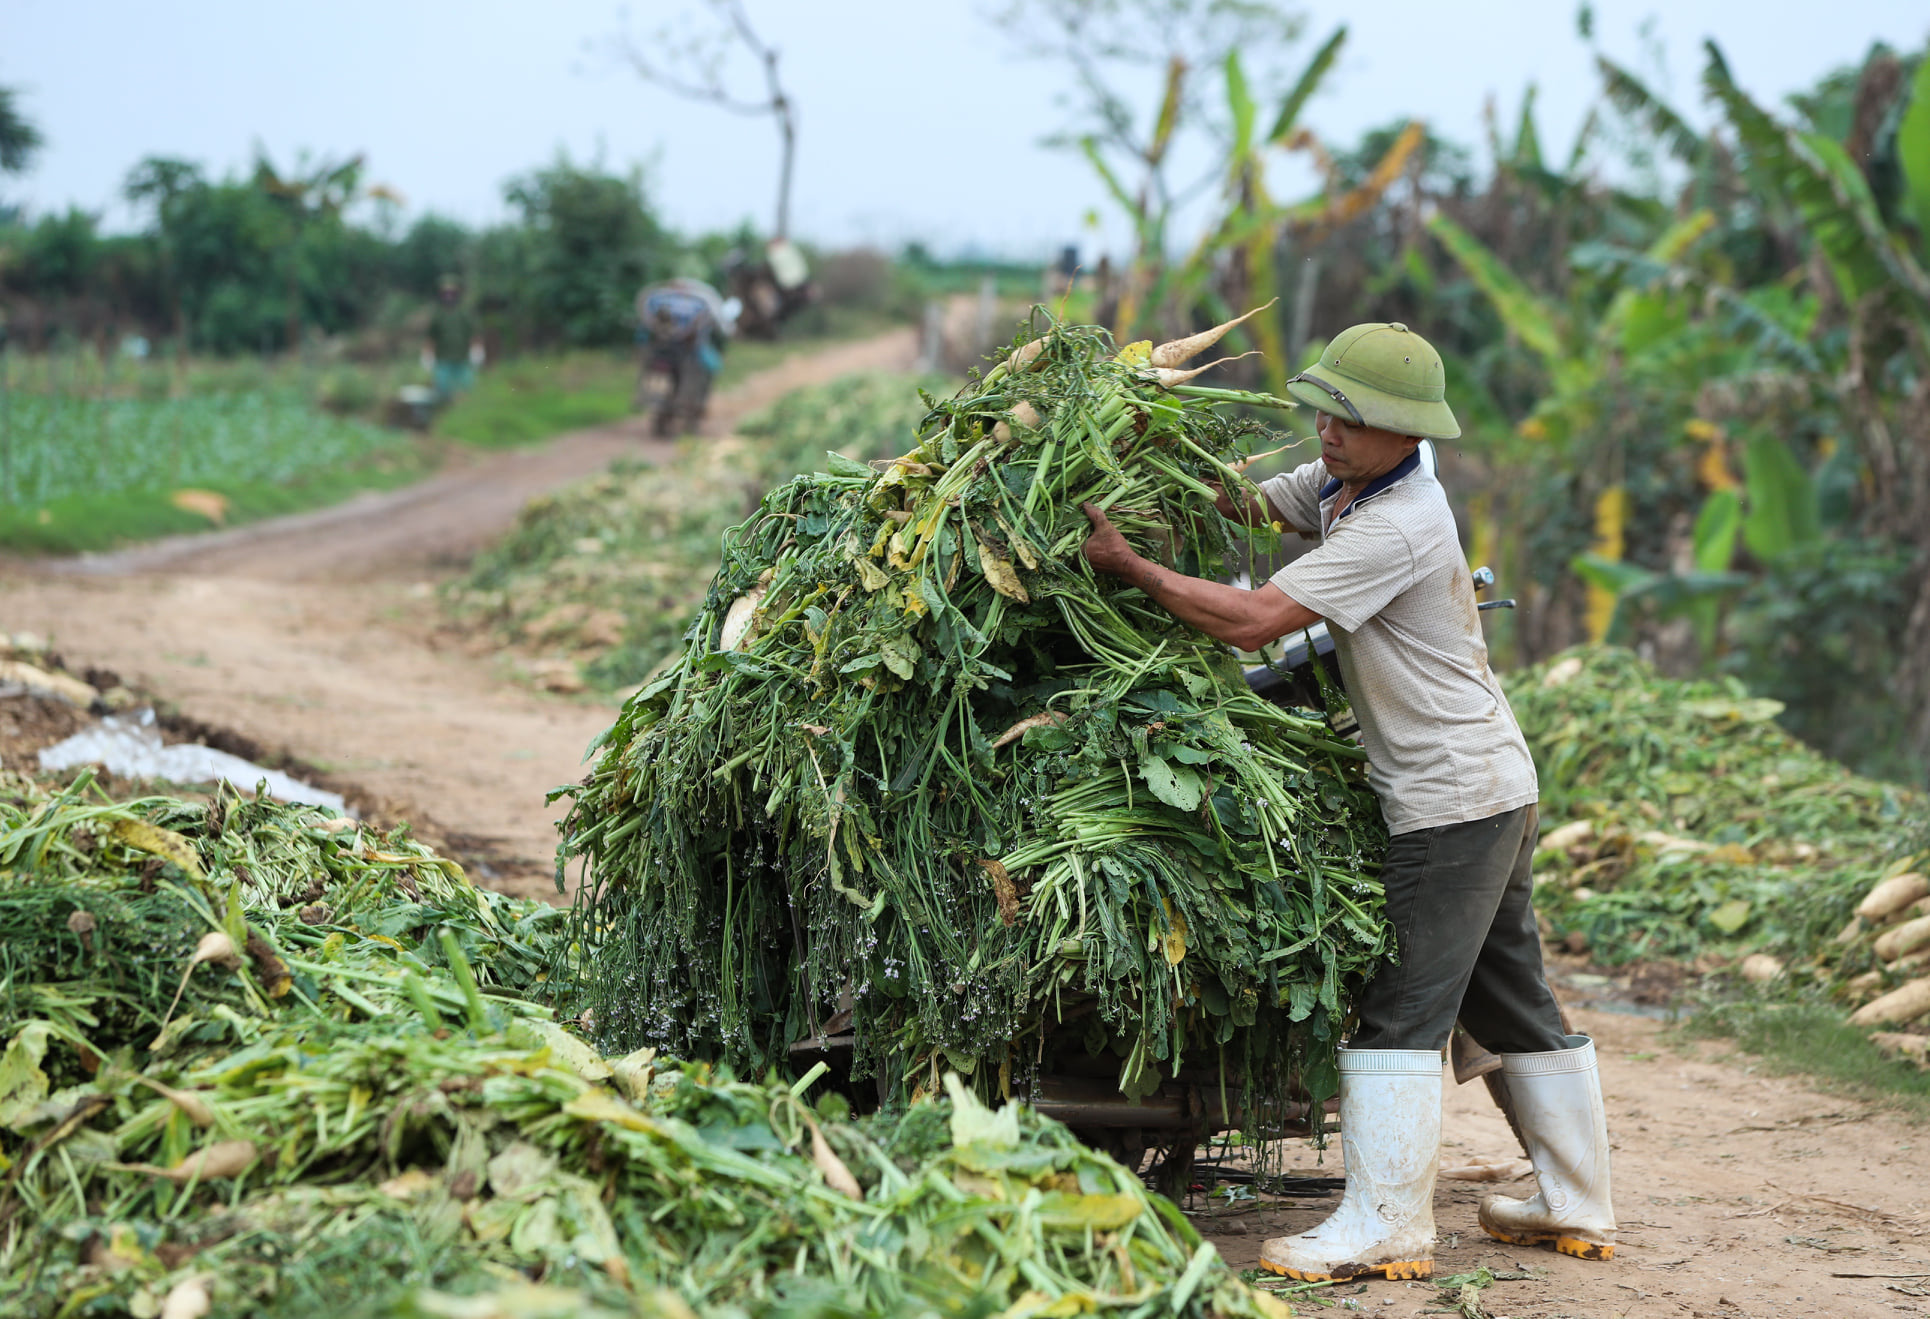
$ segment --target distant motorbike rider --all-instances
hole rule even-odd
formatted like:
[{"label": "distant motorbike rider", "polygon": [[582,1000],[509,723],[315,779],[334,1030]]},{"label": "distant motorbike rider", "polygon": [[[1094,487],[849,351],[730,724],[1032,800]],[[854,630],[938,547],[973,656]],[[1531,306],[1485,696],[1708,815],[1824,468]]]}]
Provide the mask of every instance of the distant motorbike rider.
[{"label": "distant motorbike rider", "polygon": [[722,350],[734,329],[732,309],[709,284],[693,278],[679,277],[643,288],[636,301],[639,376],[633,409],[652,411],[652,432],[660,436],[694,431],[706,414],[711,385],[722,364]]}]

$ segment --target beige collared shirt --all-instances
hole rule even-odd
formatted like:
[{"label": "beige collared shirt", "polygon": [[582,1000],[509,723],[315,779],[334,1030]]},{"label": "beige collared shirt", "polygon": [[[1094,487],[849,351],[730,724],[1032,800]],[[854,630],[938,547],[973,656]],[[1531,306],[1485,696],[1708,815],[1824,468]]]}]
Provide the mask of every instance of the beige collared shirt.
[{"label": "beige collared shirt", "polygon": [[1369,761],[1369,778],[1392,834],[1487,818],[1537,801],[1538,785],[1532,757],[1489,662],[1469,569],[1445,492],[1417,460],[1369,485],[1336,519],[1333,512],[1340,488],[1318,460],[1263,483],[1262,489],[1293,527],[1317,535],[1320,544],[1273,575],[1271,582],[1295,601],[1327,620]]}]

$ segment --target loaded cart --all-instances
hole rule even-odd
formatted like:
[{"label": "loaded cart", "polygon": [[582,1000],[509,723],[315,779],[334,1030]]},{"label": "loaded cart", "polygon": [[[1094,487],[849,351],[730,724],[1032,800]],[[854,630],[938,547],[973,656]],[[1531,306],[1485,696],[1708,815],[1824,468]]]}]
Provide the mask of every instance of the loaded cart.
[{"label": "loaded cart", "polygon": [[1207,366],[1186,366],[1231,326],[1168,345],[1115,345],[1102,329],[1060,324],[1042,312],[1005,358],[929,410],[899,456],[867,465],[830,454],[826,470],[778,488],[724,541],[722,566],[675,662],[627,702],[581,783],[570,786],[558,867],[584,860],[562,996],[609,1053],[646,1046],[751,1072],[834,1063],[850,1102],[867,1107],[936,1094],[954,1071],[984,1098],[1021,1098],[1131,1161],[1165,1148],[1163,1183],[1179,1190],[1196,1140],[1218,1129],[1267,1138],[1314,1131],[1337,1082],[1335,1054],[1353,992],[1390,951],[1375,872],[1386,835],[1362,771],[1364,753],[1317,712],[1266,700],[1223,647],[1087,567],[1080,553],[1092,501],[1137,545],[1188,573],[1214,575],[1245,552],[1245,534],[1215,511],[1217,488],[1244,486],[1243,460],[1281,438],[1255,418],[1283,400],[1198,383]]},{"label": "loaded cart", "polygon": [[[1191,1180],[1194,1151],[1213,1137],[1253,1122],[1226,1093],[1227,1074],[1217,1065],[1182,1069],[1146,1094],[1128,1097],[1120,1087],[1122,1059],[1110,1050],[1088,1048],[1087,1035],[1097,1001],[1081,993],[1060,999],[1059,1013],[1044,1038],[1039,1071],[1027,1100],[1041,1113],[1065,1123],[1089,1145],[1107,1151],[1129,1167],[1141,1167],[1149,1151],[1157,1156],[1150,1172],[1159,1189],[1169,1194],[1182,1193]],[[1324,624],[1283,642],[1281,657],[1244,669],[1249,689],[1284,709],[1305,711],[1321,705],[1324,693],[1344,691],[1344,680],[1333,658],[1333,641]],[[794,1065],[826,1062],[835,1078],[848,1079],[856,1046],[851,1013],[844,1009],[788,1048]],[[1516,1124],[1498,1059],[1457,1028],[1449,1055],[1458,1083],[1482,1079],[1512,1127]],[[1253,1136],[1270,1139],[1313,1136],[1320,1128],[1304,1087],[1291,1085]],[[1343,703],[1329,713],[1328,722],[1342,735],[1351,737],[1358,727]],[[1477,593],[1494,585],[1493,571],[1484,567],[1473,571]],[[1513,598],[1480,602],[1481,610],[1515,607]],[[1331,1119],[1336,1105],[1328,1099],[1322,1119]],[[1423,460],[1434,461],[1430,444]]]}]

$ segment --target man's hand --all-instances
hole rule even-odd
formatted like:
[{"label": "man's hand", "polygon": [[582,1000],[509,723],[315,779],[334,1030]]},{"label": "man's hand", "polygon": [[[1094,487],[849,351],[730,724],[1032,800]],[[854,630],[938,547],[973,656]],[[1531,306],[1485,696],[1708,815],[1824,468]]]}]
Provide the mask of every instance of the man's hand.
[{"label": "man's hand", "polygon": [[1119,531],[1095,503],[1086,502],[1082,506],[1094,529],[1082,545],[1082,553],[1092,567],[1113,576],[1122,576],[1139,558]]}]

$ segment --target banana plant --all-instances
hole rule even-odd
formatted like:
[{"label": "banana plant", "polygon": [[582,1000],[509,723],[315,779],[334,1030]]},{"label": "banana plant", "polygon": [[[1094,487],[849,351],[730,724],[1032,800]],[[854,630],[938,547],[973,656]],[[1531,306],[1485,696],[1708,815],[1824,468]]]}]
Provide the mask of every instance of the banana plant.
[{"label": "banana plant", "polygon": [[[1094,138],[1084,141],[1085,152],[1114,200],[1134,218],[1136,251],[1113,327],[1122,339],[1159,330],[1157,319],[1167,308],[1202,301],[1220,311],[1246,295],[1214,298],[1210,287],[1219,256],[1236,251],[1247,266],[1250,287],[1265,289],[1272,285],[1272,256],[1280,212],[1265,188],[1266,153],[1292,138],[1302,110],[1336,63],[1348,34],[1343,24],[1321,45],[1283,98],[1264,136],[1259,133],[1260,113],[1237,50],[1228,51],[1222,65],[1230,138],[1222,177],[1227,211],[1181,262],[1164,260],[1168,208],[1157,207],[1147,192],[1131,197],[1105,161]],[[1185,67],[1176,61],[1169,68],[1165,94],[1147,152],[1148,169],[1157,167],[1179,123]],[[1283,385],[1286,352],[1276,319],[1258,318],[1259,346]]]},{"label": "banana plant", "polygon": [[[1320,46],[1266,121],[1237,49],[1228,51],[1221,64],[1229,138],[1220,179],[1224,211],[1187,255],[1173,262],[1163,258],[1170,210],[1148,191],[1132,196],[1106,161],[1095,138],[1082,144],[1112,199],[1134,219],[1136,250],[1113,326],[1120,338],[1135,338],[1162,331],[1162,317],[1184,316],[1196,306],[1224,321],[1269,295],[1277,284],[1276,255],[1284,238],[1308,245],[1368,212],[1403,174],[1426,137],[1420,124],[1408,125],[1359,184],[1344,188],[1333,181],[1313,197],[1291,205],[1276,201],[1266,185],[1266,167],[1273,152],[1300,149],[1322,156],[1318,141],[1300,126],[1301,113],[1337,62],[1348,35],[1342,25]],[[1269,388],[1282,389],[1293,368],[1279,313],[1256,318],[1229,338],[1231,348],[1258,348]],[[1150,170],[1160,162],[1181,114],[1183,65],[1169,66],[1167,88],[1145,158]]]},{"label": "banana plant", "polygon": [[[1473,235],[1441,211],[1425,223],[1493,307],[1509,333],[1540,360],[1552,386],[1521,428],[1526,438],[1565,441],[1593,414],[1589,397],[1607,369],[1629,353],[1649,346],[1657,340],[1656,325],[1667,318],[1668,288],[1621,287],[1604,312],[1589,325],[1585,309],[1559,307],[1533,291]],[[1712,213],[1702,209],[1669,226],[1642,254],[1648,262],[1664,267],[1675,264],[1716,223]]]},{"label": "banana plant", "polygon": [[[1559,308],[1532,291],[1477,239],[1440,211],[1426,223],[1494,308],[1511,334],[1539,358],[1550,379],[1550,388],[1518,430],[1527,439],[1564,445],[1590,431],[1596,418],[1600,385],[1607,371],[1662,344],[1673,321],[1669,290],[1625,285],[1614,296],[1605,312],[1588,329],[1582,311]],[[1621,526],[1628,496],[1620,481],[1611,483],[1595,501],[1595,551],[1583,557],[1590,570],[1576,569],[1588,589],[1587,616],[1592,640],[1600,641],[1613,632],[1626,591],[1659,589],[1636,569],[1612,572],[1605,566],[1622,560]],[[1712,212],[1698,211],[1669,227],[1643,254],[1649,262],[1668,267],[1682,257],[1715,224]]]},{"label": "banana plant", "polygon": [[[1847,307],[1857,309],[1866,299],[1888,301],[1924,334],[1930,334],[1930,275],[1913,256],[1903,236],[1886,228],[1866,179],[1840,143],[1820,133],[1802,131],[1777,121],[1749,98],[1735,82],[1717,45],[1707,42],[1704,87],[1722,107],[1742,146],[1745,166],[1764,195],[1785,197],[1818,247],[1836,289]],[[1913,211],[1919,197],[1930,196],[1930,91],[1920,69],[1907,123],[1918,150],[1905,146],[1903,160]]]},{"label": "banana plant", "polygon": [[1918,63],[1912,82],[1909,102],[1898,128],[1898,154],[1902,167],[1906,205],[1917,232],[1917,250],[1921,261],[1930,266],[1930,58]]},{"label": "banana plant", "polygon": [[1706,498],[1695,521],[1690,549],[1690,564],[1686,569],[1660,572],[1593,553],[1578,556],[1570,565],[1578,577],[1612,603],[1601,639],[1626,644],[1637,614],[1647,612],[1659,618],[1690,617],[1704,655],[1714,654],[1719,643],[1721,611],[1724,602],[1750,583],[1750,576],[1731,570],[1738,538],[1747,524],[1736,490],[1716,490]]},{"label": "banana plant", "polygon": [[1687,568],[1659,572],[1595,554],[1579,555],[1570,566],[1586,583],[1613,596],[1614,606],[1605,635],[1609,641],[1627,641],[1636,614],[1646,612],[1660,618],[1687,616],[1692,620],[1705,656],[1718,650],[1721,605],[1753,580],[1750,575],[1732,570],[1739,542],[1765,568],[1811,551],[1824,537],[1824,471],[1808,473],[1783,441],[1767,434],[1752,437],[1743,449],[1744,489],[1715,489],[1705,498],[1694,525]]},{"label": "banana plant", "polygon": [[1176,54],[1168,60],[1161,103],[1149,137],[1135,152],[1143,177],[1138,193],[1132,193],[1107,161],[1097,135],[1082,136],[1080,148],[1116,204],[1129,215],[1134,231],[1135,250],[1127,269],[1116,322],[1122,333],[1137,321],[1145,286],[1163,263],[1167,223],[1173,207],[1161,174],[1180,120],[1188,71],[1187,63]]},{"label": "banana plant", "polygon": [[1834,339],[1819,383],[1840,399],[1845,421],[1872,476],[1859,522],[1878,536],[1908,547],[1903,627],[1892,679],[1904,742],[1920,760],[1930,761],[1930,568],[1930,523],[1919,492],[1930,487],[1930,448],[1922,444],[1921,389],[1899,383],[1930,378],[1930,171],[1930,60],[1919,61],[1898,131],[1898,163],[1903,176],[1902,209],[1915,226],[1914,245],[1904,226],[1888,227],[1863,171],[1841,144],[1820,133],[1803,132],[1768,115],[1739,89],[1718,49],[1710,42],[1703,85],[1723,108],[1742,148],[1744,163],[1762,193],[1784,197],[1820,256],[1844,311],[1831,321],[1846,333]]}]

